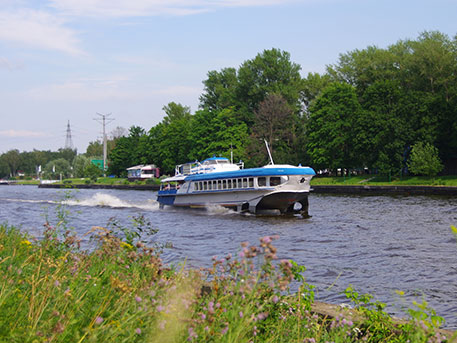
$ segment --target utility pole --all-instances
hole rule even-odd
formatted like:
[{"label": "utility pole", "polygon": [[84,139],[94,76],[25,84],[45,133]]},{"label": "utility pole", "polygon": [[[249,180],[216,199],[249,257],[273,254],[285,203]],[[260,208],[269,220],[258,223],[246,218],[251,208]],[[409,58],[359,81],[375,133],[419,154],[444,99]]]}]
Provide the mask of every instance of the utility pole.
[{"label": "utility pole", "polygon": [[103,173],[105,178],[106,176],[107,164],[106,165],[107,155],[107,140],[106,129],[106,125],[115,120],[113,119],[115,118],[108,118],[111,114],[111,113],[104,115],[106,114],[101,114],[97,112],[96,114],[100,116],[102,118],[94,118],[94,121],[95,120],[102,124],[103,130]]}]

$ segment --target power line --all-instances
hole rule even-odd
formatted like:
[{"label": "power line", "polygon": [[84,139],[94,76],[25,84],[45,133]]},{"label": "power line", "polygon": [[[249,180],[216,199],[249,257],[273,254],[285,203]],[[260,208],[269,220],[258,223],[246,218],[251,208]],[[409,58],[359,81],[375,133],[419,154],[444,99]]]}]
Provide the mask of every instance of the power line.
[{"label": "power line", "polygon": [[106,125],[114,121],[114,118],[107,118],[113,113],[105,114],[101,114],[97,112],[96,114],[100,116],[102,118],[94,118],[94,121],[95,120],[102,124],[103,128],[103,166],[104,176],[106,176],[107,164],[106,165],[107,155],[107,140],[106,129]]}]

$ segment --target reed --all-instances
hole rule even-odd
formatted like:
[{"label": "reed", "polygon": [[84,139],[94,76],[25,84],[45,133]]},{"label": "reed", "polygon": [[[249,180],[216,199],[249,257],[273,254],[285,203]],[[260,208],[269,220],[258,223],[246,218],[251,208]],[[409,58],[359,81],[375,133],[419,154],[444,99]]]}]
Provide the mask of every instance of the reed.
[{"label": "reed", "polygon": [[[82,251],[78,246],[78,239],[71,235],[60,236],[56,227],[47,225],[45,238],[38,240],[4,223],[0,228],[0,342],[326,342],[441,342],[446,340],[439,331],[442,319],[424,303],[411,312],[411,320],[400,323],[395,322],[384,311],[384,305],[373,301],[370,295],[360,295],[350,288],[345,292],[358,310],[343,310],[335,316],[323,316],[313,312],[314,288],[303,279],[304,268],[288,260],[277,261],[273,240],[278,237],[262,237],[257,245],[243,244],[237,256],[228,255],[213,258],[212,268],[195,270],[190,268],[165,266],[160,257],[160,248],[147,246],[129,236],[129,241],[107,228],[94,227],[87,233],[96,247],[90,251]],[[291,282],[299,283],[299,291],[294,293],[290,291]]]}]

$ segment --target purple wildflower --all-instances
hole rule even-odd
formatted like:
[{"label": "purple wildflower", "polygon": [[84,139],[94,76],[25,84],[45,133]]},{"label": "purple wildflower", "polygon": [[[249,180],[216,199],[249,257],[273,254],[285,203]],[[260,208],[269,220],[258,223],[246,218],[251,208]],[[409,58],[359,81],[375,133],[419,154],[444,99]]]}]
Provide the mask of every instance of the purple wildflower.
[{"label": "purple wildflower", "polygon": [[267,236],[263,237],[260,239],[261,243],[268,244],[272,242],[272,240],[270,236]]},{"label": "purple wildflower", "polygon": [[97,316],[95,320],[96,325],[97,324],[101,324],[102,323],[104,319],[102,318],[103,317]]},{"label": "purple wildflower", "polygon": [[188,332],[189,336],[188,337],[188,341],[192,341],[194,339],[192,338],[197,338],[198,336],[195,332],[193,328],[191,327],[189,327]]}]

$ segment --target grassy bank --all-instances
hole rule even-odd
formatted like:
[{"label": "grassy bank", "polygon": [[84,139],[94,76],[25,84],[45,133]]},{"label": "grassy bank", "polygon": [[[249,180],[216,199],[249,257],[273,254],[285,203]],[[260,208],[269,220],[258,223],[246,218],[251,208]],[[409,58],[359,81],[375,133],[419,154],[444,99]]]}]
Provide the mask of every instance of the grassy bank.
[{"label": "grassy bank", "polygon": [[[96,179],[82,178],[70,178],[62,180],[62,182],[57,182],[57,184],[61,184],[78,185],[87,184],[110,185],[142,185],[149,184],[160,185],[160,179],[154,179],[147,181],[144,180],[140,181],[129,181],[125,178],[100,177]],[[14,183],[25,185],[39,185],[41,181],[37,180],[18,180]]]},{"label": "grassy bank", "polygon": [[340,176],[336,177],[314,177],[311,182],[311,185],[368,185],[391,186],[398,186],[402,185],[407,186],[453,186],[457,187],[457,176],[453,175],[445,176],[428,177],[422,176],[405,176],[401,177],[397,176],[385,176],[364,175],[360,176],[349,176],[344,177]]},{"label": "grassy bank", "polygon": [[[452,186],[457,187],[457,176],[455,175],[430,177],[420,176],[405,176],[401,177],[397,176],[388,176],[380,175],[376,176],[372,175],[364,175],[360,176],[348,176],[344,177],[340,176],[336,177],[323,177],[317,176],[312,179],[311,185],[364,185],[395,186],[399,185],[410,186]],[[81,184],[119,185],[136,185],[151,184],[160,185],[160,179],[155,179],[148,181],[129,181],[124,178],[98,177],[96,181],[85,178],[78,178],[64,179],[62,183],[78,185]],[[38,185],[41,181],[33,180],[17,180],[16,184],[34,185]]]},{"label": "grassy bank", "polygon": [[[121,228],[122,238],[105,228],[95,227],[87,234],[97,247],[89,252],[80,250],[77,238],[67,228],[47,226],[42,240],[35,239],[6,224],[0,226],[0,342],[279,342],[440,342],[444,339],[438,329],[443,320],[424,302],[408,312],[412,319],[401,323],[395,322],[384,311],[384,305],[373,301],[369,295],[360,295],[350,288],[345,291],[347,296],[358,310],[343,310],[335,316],[322,316],[312,311],[314,299],[313,286],[303,280],[304,268],[288,260],[276,261],[276,248],[272,244],[275,237],[262,237],[257,245],[243,244],[236,258],[230,254],[213,258],[212,268],[195,270],[178,266],[165,266],[160,257],[160,245],[149,247],[138,241],[135,229]],[[289,285],[294,279],[300,284],[298,293],[288,293]]]}]

